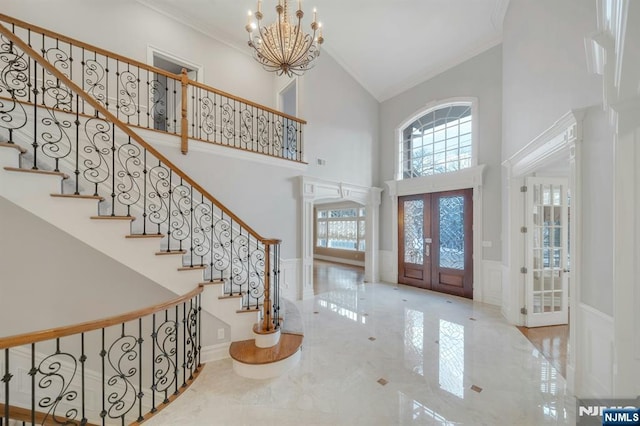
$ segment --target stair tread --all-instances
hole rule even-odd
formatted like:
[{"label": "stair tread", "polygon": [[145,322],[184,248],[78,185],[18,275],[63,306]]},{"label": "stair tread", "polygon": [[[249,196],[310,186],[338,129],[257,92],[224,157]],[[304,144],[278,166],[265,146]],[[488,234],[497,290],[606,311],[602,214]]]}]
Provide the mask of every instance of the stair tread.
[{"label": "stair tread", "polygon": [[73,194],[58,194],[52,193],[50,197],[61,198],[84,199],[96,200],[100,201],[104,201],[104,197],[96,195]]},{"label": "stair tread", "polygon": [[199,270],[203,270],[208,266],[204,265],[195,265],[193,266],[185,266],[178,268],[178,271]]},{"label": "stair tread", "polygon": [[260,309],[258,308],[254,308],[250,309],[245,309],[237,310],[236,313],[253,313],[260,312]]},{"label": "stair tread", "polygon": [[243,295],[241,294],[236,294],[232,295],[226,295],[220,296],[217,298],[221,300],[226,299],[238,299],[243,297]]},{"label": "stair tread", "polygon": [[45,170],[41,170],[27,169],[14,167],[10,167],[6,166],[8,167],[4,167],[5,170],[15,172],[31,173],[35,174],[52,175],[59,176],[64,179],[68,179],[69,177],[68,175],[62,172],[51,171]]},{"label": "stair tread", "polygon": [[232,359],[247,364],[257,365],[274,363],[288,358],[296,353],[301,347],[303,340],[303,336],[298,334],[281,333],[279,343],[272,347],[266,348],[258,348],[255,344],[254,339],[235,342],[231,343],[229,353]]},{"label": "stair tread", "polygon": [[0,147],[12,148],[17,150],[20,151],[21,154],[23,154],[27,152],[27,149],[24,148],[14,143],[6,142],[0,142]]},{"label": "stair tread", "polygon": [[186,254],[186,250],[172,250],[170,251],[161,251],[154,253],[157,255],[175,255],[179,254],[183,255]]},{"label": "stair tread", "polygon": [[131,221],[135,220],[135,216],[91,216],[91,219],[100,220],[129,220]]},{"label": "stair tread", "polygon": [[203,287],[204,286],[213,285],[224,284],[225,282],[225,280],[221,279],[214,279],[216,280],[208,281],[207,281],[199,283],[199,286]]},{"label": "stair tread", "polygon": [[125,238],[129,238],[134,239],[138,238],[142,239],[147,238],[163,238],[166,236],[163,234],[128,234],[130,235],[126,235]]}]

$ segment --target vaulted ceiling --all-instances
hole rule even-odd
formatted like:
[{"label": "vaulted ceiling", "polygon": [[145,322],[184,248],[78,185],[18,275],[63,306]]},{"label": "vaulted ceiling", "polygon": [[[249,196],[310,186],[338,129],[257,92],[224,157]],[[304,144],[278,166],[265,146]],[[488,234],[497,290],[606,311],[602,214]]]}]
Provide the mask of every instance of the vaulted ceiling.
[{"label": "vaulted ceiling", "polygon": [[[379,101],[384,101],[501,42],[503,18],[510,0],[303,0],[304,26],[309,27],[313,7],[317,7],[319,20],[323,25],[325,42],[322,49],[337,61]],[[256,0],[138,0],[144,4],[165,13],[199,30],[249,53],[247,42],[248,37],[244,28],[248,9],[256,10]],[[276,17],[275,6],[278,0],[263,0],[264,23],[270,22]],[[291,8],[297,8],[297,0],[290,0]]]}]

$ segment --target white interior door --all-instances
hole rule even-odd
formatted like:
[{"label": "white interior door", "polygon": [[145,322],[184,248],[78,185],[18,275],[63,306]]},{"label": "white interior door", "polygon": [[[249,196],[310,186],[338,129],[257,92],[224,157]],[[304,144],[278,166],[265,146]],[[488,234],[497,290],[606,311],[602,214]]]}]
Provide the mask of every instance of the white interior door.
[{"label": "white interior door", "polygon": [[564,324],[568,324],[568,229],[568,180],[563,178],[547,178],[529,177],[526,182],[527,192],[526,214],[527,218],[526,248],[527,270],[526,288],[527,326],[533,327]]}]

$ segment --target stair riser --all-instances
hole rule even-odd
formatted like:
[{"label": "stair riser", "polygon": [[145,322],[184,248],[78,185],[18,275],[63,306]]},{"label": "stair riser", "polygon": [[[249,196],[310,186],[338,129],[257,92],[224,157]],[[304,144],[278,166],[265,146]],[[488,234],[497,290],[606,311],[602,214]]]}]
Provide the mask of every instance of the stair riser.
[{"label": "stair riser", "polygon": [[235,360],[233,360],[233,369],[235,373],[242,377],[261,380],[280,376],[292,368],[299,363],[301,356],[301,350],[299,349],[295,354],[283,360],[274,363],[254,365],[250,364],[245,364]]},{"label": "stair riser", "polygon": [[[28,173],[8,171],[4,170],[4,166],[17,167],[17,163],[7,164],[0,163],[0,191],[8,199],[16,197],[20,198],[31,197],[40,197],[44,193],[48,194],[58,192],[60,192],[62,178],[57,176],[32,173]],[[3,148],[0,151],[14,151],[9,149]],[[40,209],[46,208],[41,205]]]},{"label": "stair riser", "polygon": [[19,158],[20,154],[18,150],[10,148],[0,148],[0,164],[4,166],[11,166],[16,167],[19,162]]}]

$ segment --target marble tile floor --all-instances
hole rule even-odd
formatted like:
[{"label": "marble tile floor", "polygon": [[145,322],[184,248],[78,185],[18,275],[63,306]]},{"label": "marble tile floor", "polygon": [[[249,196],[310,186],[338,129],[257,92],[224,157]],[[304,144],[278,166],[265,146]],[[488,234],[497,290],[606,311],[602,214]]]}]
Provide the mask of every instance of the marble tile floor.
[{"label": "marble tile floor", "polygon": [[308,300],[296,302],[304,322],[305,336],[300,364],[281,377],[267,380],[242,379],[233,373],[229,359],[207,364],[198,379],[187,392],[149,421],[148,425],[489,425],[528,425],[575,424],[575,399],[567,392],[564,378],[521,333],[502,318],[498,308],[464,299],[409,287],[381,283],[365,284],[354,282],[349,286],[343,283]]}]

